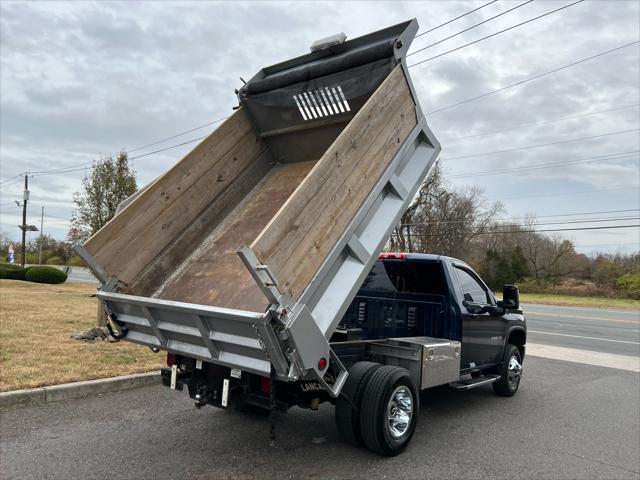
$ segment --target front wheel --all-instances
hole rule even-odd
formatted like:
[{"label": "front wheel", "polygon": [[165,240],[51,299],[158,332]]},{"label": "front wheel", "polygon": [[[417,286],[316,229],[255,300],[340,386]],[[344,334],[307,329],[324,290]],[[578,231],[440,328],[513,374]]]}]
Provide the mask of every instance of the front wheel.
[{"label": "front wheel", "polygon": [[509,344],[507,349],[500,372],[499,371],[501,378],[492,384],[495,393],[501,396],[509,397],[515,395],[519,386],[522,374],[522,356],[517,346]]}]

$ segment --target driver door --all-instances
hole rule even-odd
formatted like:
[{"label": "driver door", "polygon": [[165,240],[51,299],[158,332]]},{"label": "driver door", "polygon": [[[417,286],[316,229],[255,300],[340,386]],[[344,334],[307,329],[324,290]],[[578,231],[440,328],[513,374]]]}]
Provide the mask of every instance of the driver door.
[{"label": "driver door", "polygon": [[[500,362],[504,345],[504,319],[500,316],[492,316],[489,312],[479,313],[473,313],[473,307],[494,305],[493,298],[484,284],[471,269],[460,266],[455,266],[455,271],[459,281],[463,297],[463,302],[461,306],[462,316],[462,334],[463,338],[462,353],[462,363],[461,368],[472,368]],[[464,303],[473,304],[466,307]]]}]

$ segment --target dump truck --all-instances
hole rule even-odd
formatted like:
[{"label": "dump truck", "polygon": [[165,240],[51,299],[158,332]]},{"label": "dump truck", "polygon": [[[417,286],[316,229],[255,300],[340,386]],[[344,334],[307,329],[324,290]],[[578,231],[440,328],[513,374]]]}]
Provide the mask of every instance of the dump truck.
[{"label": "dump truck", "polygon": [[[347,320],[354,314],[367,316],[353,304],[376,262],[396,260],[378,256],[436,160],[441,147],[427,125],[409,74],[405,57],[418,28],[416,19],[350,40],[342,33],[315,42],[308,54],[264,68],[236,91],[239,105],[224,122],[173,167],[125,202],[113,219],[76,250],[101,282],[97,295],[107,313],[108,327],[115,338],[167,352],[168,368],[163,370],[163,383],[178,390],[186,386],[197,406],[264,408],[271,414],[295,406],[316,409],[321,402],[335,403],[338,428],[347,440],[385,455],[396,455],[408,444],[418,419],[419,389],[456,382],[464,388],[504,378],[504,354],[494,362],[462,365],[460,316],[452,300],[444,311],[450,330],[417,328],[423,312],[407,304],[399,310],[412,327],[388,338],[389,328],[368,329]],[[516,322],[522,317],[511,289],[511,301],[490,306],[470,302],[465,307],[490,316],[509,309]],[[520,367],[525,347],[521,337],[512,370]],[[480,378],[480,382],[464,383],[461,374]],[[401,321],[386,315],[382,324]],[[507,350],[507,339],[505,331],[499,340]]]}]

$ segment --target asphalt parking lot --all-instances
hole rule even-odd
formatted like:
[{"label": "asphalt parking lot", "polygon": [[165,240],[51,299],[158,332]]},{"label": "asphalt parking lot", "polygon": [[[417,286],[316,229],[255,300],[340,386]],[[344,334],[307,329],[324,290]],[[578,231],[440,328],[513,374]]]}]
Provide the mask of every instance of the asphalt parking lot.
[{"label": "asphalt parking lot", "polygon": [[316,412],[293,409],[278,419],[276,447],[270,446],[266,419],[207,407],[197,411],[186,395],[158,386],[78,400],[2,412],[0,477],[5,479],[76,478],[134,479],[163,478],[217,479],[222,478],[511,478],[640,478],[640,375],[634,372],[528,356],[521,391],[512,399],[496,397],[489,386],[462,393],[444,387],[424,392],[418,428],[409,448],[398,457],[386,458],[343,444],[334,426],[333,408],[327,405]]}]

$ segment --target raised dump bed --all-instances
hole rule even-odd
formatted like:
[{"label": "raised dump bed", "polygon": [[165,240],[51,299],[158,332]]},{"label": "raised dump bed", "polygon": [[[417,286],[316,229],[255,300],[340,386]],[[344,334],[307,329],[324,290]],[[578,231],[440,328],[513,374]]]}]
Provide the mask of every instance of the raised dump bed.
[{"label": "raised dump bed", "polygon": [[[278,378],[293,380],[313,373],[332,394],[338,394],[345,372],[331,352],[327,341],[388,237],[435,160],[440,147],[427,127],[409,78],[404,57],[418,26],[415,20],[346,42],[340,36],[323,40],[309,54],[263,69],[237,92],[241,107],[182,160],[133,198],[120,213],[78,249],[104,285],[98,295],[105,303],[115,327],[126,340],[265,375],[273,368]],[[323,379],[329,368],[336,369],[328,384]]]}]

